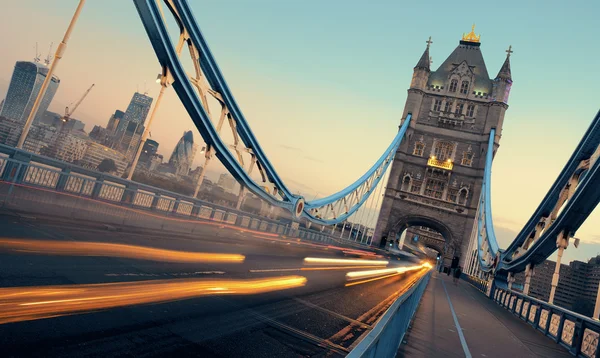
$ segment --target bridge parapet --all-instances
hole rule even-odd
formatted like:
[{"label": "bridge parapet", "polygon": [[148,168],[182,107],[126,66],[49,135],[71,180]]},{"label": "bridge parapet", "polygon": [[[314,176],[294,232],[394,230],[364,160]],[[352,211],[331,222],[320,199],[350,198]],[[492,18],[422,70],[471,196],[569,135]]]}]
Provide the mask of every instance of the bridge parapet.
[{"label": "bridge parapet", "polygon": [[598,348],[600,335],[600,321],[582,315],[557,306],[508,289],[496,288],[492,294],[493,300],[548,337],[568,350],[573,356],[592,358],[598,357],[599,352]]}]

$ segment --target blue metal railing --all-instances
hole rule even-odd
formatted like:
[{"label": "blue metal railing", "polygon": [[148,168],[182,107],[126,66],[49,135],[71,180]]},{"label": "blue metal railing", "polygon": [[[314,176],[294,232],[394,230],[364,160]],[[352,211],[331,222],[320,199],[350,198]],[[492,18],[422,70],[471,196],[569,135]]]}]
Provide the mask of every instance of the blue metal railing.
[{"label": "blue metal railing", "polygon": [[595,358],[600,356],[599,344],[600,332],[600,321],[590,318],[557,306],[508,289],[495,289],[492,295],[493,300],[542,333],[564,347],[573,355],[579,357]]},{"label": "blue metal railing", "polygon": [[[273,220],[259,215],[211,203],[180,194],[88,169],[69,163],[24,151],[0,144],[0,205],[15,210],[41,212],[42,210],[49,211],[51,216],[83,216],[70,210],[64,210],[67,205],[74,205],[75,201],[84,201],[100,207],[104,204],[116,205],[134,213],[158,215],[167,219],[198,221],[212,221],[243,228],[324,242],[343,244],[358,247],[366,247],[356,242],[339,238],[339,232],[333,235],[331,230],[314,226],[314,230],[297,222]],[[25,208],[21,200],[34,205],[29,205]],[[89,219],[96,220],[93,215],[87,215]],[[34,203],[45,204],[38,206]],[[21,160],[12,159],[16,157]]]},{"label": "blue metal railing", "polygon": [[429,281],[432,271],[430,270],[414,285],[405,293],[394,302],[383,315],[372,329],[356,346],[347,356],[350,358],[367,357],[371,358],[382,357],[394,357],[413,317],[417,309],[426,287]]}]

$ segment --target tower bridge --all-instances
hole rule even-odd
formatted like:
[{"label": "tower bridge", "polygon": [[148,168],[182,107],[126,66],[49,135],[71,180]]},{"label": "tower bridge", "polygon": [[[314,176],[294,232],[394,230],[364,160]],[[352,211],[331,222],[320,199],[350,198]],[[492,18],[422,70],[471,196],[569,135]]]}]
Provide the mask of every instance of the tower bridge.
[{"label": "tower bridge", "polygon": [[[0,238],[0,270],[20,279],[0,289],[0,341],[9,355],[77,355],[89,347],[89,355],[133,348],[167,356],[189,352],[208,355],[241,356],[249,349],[260,356],[340,356],[359,357],[428,356],[521,356],[526,355],[599,357],[600,292],[593,319],[554,305],[554,294],[559,281],[562,255],[570,244],[577,246],[576,232],[600,201],[600,111],[594,118],[551,188],[525,225],[505,250],[497,244],[491,207],[492,163],[500,144],[512,83],[510,46],[502,65],[491,78],[484,60],[480,38],[473,27],[435,71],[431,64],[432,39],[415,65],[397,135],[369,170],[347,187],[323,198],[309,200],[290,190],[262,148],[235,99],[186,0],[132,0],[160,65],[161,94],[172,87],[205,142],[205,160],[200,178],[211,160],[218,159],[245,190],[289,214],[284,219],[269,215],[257,215],[156,188],[0,144],[0,198],[4,211],[0,224],[9,237]],[[456,282],[438,273],[429,259],[387,249],[404,234],[441,253],[444,267],[456,259],[464,272]],[[548,302],[531,297],[528,290],[536,267],[556,251],[558,255]],[[166,18],[173,18],[179,36],[172,42]],[[51,322],[59,328],[40,334],[41,322]],[[513,286],[515,273],[524,272],[524,287]],[[67,343],[60,348],[52,342],[57,336]],[[381,208],[375,219],[366,208]],[[192,73],[182,64],[192,62]],[[95,325],[84,318],[93,314]],[[370,220],[377,222],[371,234]]]}]

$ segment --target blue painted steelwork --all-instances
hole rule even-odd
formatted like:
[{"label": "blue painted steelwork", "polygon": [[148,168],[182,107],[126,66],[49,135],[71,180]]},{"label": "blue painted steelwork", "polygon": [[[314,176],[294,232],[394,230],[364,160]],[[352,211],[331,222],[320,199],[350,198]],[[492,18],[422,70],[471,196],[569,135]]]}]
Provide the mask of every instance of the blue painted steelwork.
[{"label": "blue painted steelwork", "polygon": [[[535,265],[541,263],[557,249],[556,244],[557,236],[563,232],[570,236],[574,235],[581,225],[597,205],[600,200],[600,159],[595,161],[585,172],[580,173],[582,161],[589,160],[598,148],[600,141],[600,111],[599,111],[569,160],[541,204],[513,242],[503,253],[497,269],[512,272],[519,272],[525,270],[526,265],[530,263]],[[515,252],[532,234],[540,220],[550,215],[559,200],[560,193],[574,175],[580,175],[577,188],[570,200],[566,204],[554,222],[550,223],[541,236],[519,257],[513,257]]]},{"label": "blue painted steelwork", "polygon": [[236,158],[219,136],[219,131],[214,126],[201,100],[192,85],[180,61],[177,50],[172,44],[160,10],[155,0],[134,0],[137,9],[159,61],[165,72],[172,77],[175,90],[207,145],[209,151],[214,149],[215,154],[234,178],[250,191],[273,205],[285,208],[318,224],[332,225],[343,221],[356,211],[366,201],[389,166],[409,124],[411,116],[407,116],[398,134],[386,151],[369,171],[349,187],[326,198],[305,203],[301,196],[293,194],[278,175],[259,144],[237,104],[195,20],[187,1],[183,0],[164,0],[175,19],[180,29],[180,42],[187,44],[192,54],[196,53],[192,60],[198,64],[203,76],[211,87],[208,92],[220,102],[228,119],[235,136],[238,135],[245,148],[255,161],[264,183],[272,184],[274,189],[272,194],[256,183],[244,169],[240,152]]},{"label": "blue painted steelwork", "polygon": [[[502,276],[509,272],[523,272],[528,264],[536,265],[547,259],[557,248],[557,236],[572,237],[581,225],[595,208],[600,200],[600,159],[593,159],[594,152],[598,155],[600,139],[600,112],[598,112],[573,154],[548,192],[528,222],[506,250],[500,250],[496,242],[491,211],[491,170],[495,130],[490,133],[484,178],[477,220],[478,230],[477,234],[479,266],[485,272],[495,271],[496,275]],[[566,200],[561,212],[559,206]],[[575,191],[569,186],[576,185]],[[528,239],[528,245],[523,247]]]},{"label": "blue painted steelwork", "polygon": [[488,272],[493,269],[493,259],[497,254],[499,249],[494,230],[491,209],[491,175],[492,163],[494,155],[494,144],[496,129],[492,128],[489,135],[488,145],[486,155],[486,161],[483,181],[478,213],[477,220],[478,229],[477,233],[478,245],[478,256],[480,267],[483,271]]}]

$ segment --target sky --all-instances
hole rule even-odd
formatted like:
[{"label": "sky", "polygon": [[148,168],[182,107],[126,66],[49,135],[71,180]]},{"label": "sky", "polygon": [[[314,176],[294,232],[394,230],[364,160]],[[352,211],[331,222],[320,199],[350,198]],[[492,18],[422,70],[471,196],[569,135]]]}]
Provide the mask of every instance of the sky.
[{"label": "sky", "polygon": [[[600,107],[598,93],[600,48],[597,44],[600,33],[593,17],[600,12],[600,1],[513,1],[454,4],[435,0],[423,2],[337,0],[325,1],[236,0],[208,1],[190,0],[198,23],[234,95],[268,157],[289,187],[310,197],[322,197],[344,188],[365,172],[382,153],[396,134],[414,67],[425,48],[427,37],[432,36],[431,54],[435,70],[452,51],[474,22],[490,77],[496,75],[505,58],[507,46],[512,45],[511,67],[514,81],[505,118],[500,149],[494,161],[492,181],[492,202],[495,227],[500,246],[505,248],[528,219],[550,187]],[[72,117],[85,121],[88,132],[95,124],[104,126],[115,109],[125,110],[136,89],[156,98],[160,87],[154,82],[160,68],[132,1],[122,0],[87,1],[56,73],[62,80],[50,110],[62,113],[66,105],[76,101],[93,82],[95,87]],[[43,58],[47,55],[50,42],[59,43],[78,2],[74,0],[27,0],[9,3],[0,13],[0,98],[4,98],[16,60],[33,60],[36,41]],[[193,130],[196,142],[202,144],[199,135],[173,90],[167,90],[151,129],[151,137],[160,143],[159,152],[167,158],[184,130]],[[583,242],[576,250],[571,244],[562,260],[586,260],[600,252],[600,209],[596,209],[576,235]],[[212,177],[224,170],[219,163],[211,164]]]}]

